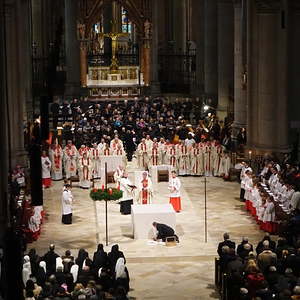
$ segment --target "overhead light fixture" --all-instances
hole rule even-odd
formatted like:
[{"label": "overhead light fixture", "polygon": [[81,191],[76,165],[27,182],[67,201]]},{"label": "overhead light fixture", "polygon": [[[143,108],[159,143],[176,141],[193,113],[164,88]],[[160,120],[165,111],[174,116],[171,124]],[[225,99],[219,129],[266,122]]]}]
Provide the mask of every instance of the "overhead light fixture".
[{"label": "overhead light fixture", "polygon": [[203,109],[205,110],[203,111],[207,111],[209,108],[209,106],[208,105],[204,105]]}]

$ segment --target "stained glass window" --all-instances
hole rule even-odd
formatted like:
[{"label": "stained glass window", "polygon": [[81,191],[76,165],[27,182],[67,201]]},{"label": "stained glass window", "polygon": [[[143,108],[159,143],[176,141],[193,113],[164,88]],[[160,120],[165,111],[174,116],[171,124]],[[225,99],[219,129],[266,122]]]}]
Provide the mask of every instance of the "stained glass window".
[{"label": "stained glass window", "polygon": [[128,13],[127,12],[124,8],[123,6],[122,8],[122,32],[131,33],[132,31],[132,24],[128,17]]}]

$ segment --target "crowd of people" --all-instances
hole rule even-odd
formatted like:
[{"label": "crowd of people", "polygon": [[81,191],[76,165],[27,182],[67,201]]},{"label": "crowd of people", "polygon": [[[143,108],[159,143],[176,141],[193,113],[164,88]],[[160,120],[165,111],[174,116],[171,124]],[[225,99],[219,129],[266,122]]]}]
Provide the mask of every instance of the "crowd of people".
[{"label": "crowd of people", "polygon": [[276,214],[276,209],[279,210],[288,217],[292,212],[300,208],[300,175],[299,168],[293,165],[287,160],[281,165],[274,161],[266,159],[264,163],[264,166],[257,175],[254,174],[248,162],[243,162],[243,166],[241,172],[241,192],[240,196],[241,200],[245,201],[246,210],[250,212],[260,226],[261,229],[271,233],[278,233],[278,223],[282,222]]},{"label": "crowd of people", "polygon": [[76,259],[68,249],[63,256],[59,256],[55,251],[55,245],[51,244],[48,252],[41,256],[36,253],[35,249],[31,249],[28,254],[24,256],[23,271],[24,294],[25,300],[47,300],[45,299],[61,300],[90,299],[97,300],[114,299],[123,300],[128,299],[127,294],[129,290],[129,274],[126,265],[126,260],[122,251],[120,251],[118,245],[113,245],[109,253],[105,252],[102,244],[98,245],[97,249],[91,257],[85,249],[79,249]]},{"label": "crowd of people", "polygon": [[300,239],[291,243],[284,237],[280,237],[277,242],[271,239],[270,235],[267,233],[261,241],[260,240],[255,248],[245,236],[237,247],[234,241],[230,240],[229,234],[225,233],[223,242],[219,243],[217,251],[220,259],[220,271],[227,274],[227,299],[234,300],[242,299],[247,300],[257,299],[266,300],[276,299],[279,300],[293,300],[300,299]]},{"label": "crowd of people", "polygon": [[118,134],[120,139],[124,142],[124,148],[128,155],[130,161],[131,157],[139,142],[149,134],[152,139],[157,137],[158,141],[162,137],[172,143],[177,143],[179,139],[184,141],[187,137],[189,132],[193,131],[196,142],[200,142],[201,137],[217,139],[229,150],[231,146],[230,136],[231,126],[229,119],[224,121],[219,121],[212,111],[203,112],[202,103],[199,99],[193,100],[189,99],[184,101],[169,102],[162,98],[155,98],[151,99],[147,97],[141,99],[110,102],[91,102],[87,99],[82,100],[74,99],[70,102],[64,101],[61,106],[58,102],[54,102],[51,107],[53,119],[53,129],[57,128],[58,120],[62,118],[63,126],[63,141],[73,140],[77,148],[83,144],[90,145],[95,142],[99,142],[103,138],[109,144],[115,135]]}]

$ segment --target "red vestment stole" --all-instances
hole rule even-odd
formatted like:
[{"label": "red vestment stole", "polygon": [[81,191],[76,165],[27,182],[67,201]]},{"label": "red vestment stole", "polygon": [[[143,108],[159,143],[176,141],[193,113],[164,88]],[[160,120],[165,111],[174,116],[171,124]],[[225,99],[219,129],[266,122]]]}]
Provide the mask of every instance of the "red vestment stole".
[{"label": "red vestment stole", "polygon": [[145,160],[144,156],[146,152],[146,147],[147,149],[146,144],[141,143],[143,144],[141,144],[141,149],[143,153],[142,154],[142,160],[143,158],[142,163],[143,167],[145,167]]},{"label": "red vestment stole", "polygon": [[171,148],[170,151],[170,165],[174,167],[175,167],[176,158],[175,157],[175,149]]},{"label": "red vestment stole", "polygon": [[200,152],[199,148],[195,148],[194,147],[193,152],[195,159],[195,163],[193,167],[194,174],[195,173],[199,172],[198,171],[198,156]]},{"label": "red vestment stole", "polygon": [[61,162],[60,157],[61,159],[60,147],[61,146],[57,145],[54,150],[54,165],[56,170],[60,170],[61,166]]},{"label": "red vestment stole", "polygon": [[211,160],[211,148],[209,144],[207,144],[205,148],[206,153],[208,153],[208,158],[205,163],[206,163],[206,170],[208,171],[210,170]]},{"label": "red vestment stole", "polygon": [[158,153],[157,155],[157,150],[158,149],[154,148],[152,150],[152,164],[156,166],[158,163],[158,158],[157,160]]},{"label": "red vestment stole", "polygon": [[183,162],[183,169],[187,169],[187,162],[186,157],[187,151],[187,147],[182,145],[181,148],[181,153],[183,157],[184,161]]},{"label": "red vestment stole", "polygon": [[110,150],[109,149],[105,149],[104,151],[104,155],[107,156],[111,155],[110,154]]},{"label": "red vestment stole", "polygon": [[148,190],[145,189],[148,187],[148,181],[147,179],[143,179],[142,182],[142,204],[147,204],[148,198]]},{"label": "red vestment stole", "polygon": [[89,167],[88,169],[89,163],[89,158],[86,159],[86,163],[87,161],[87,164],[84,164],[84,160],[85,160],[84,158],[82,158],[83,174],[83,179],[86,180],[88,179],[89,171]]},{"label": "red vestment stole", "polygon": [[[67,156],[69,156],[71,158],[71,156],[74,156],[75,155],[74,146],[67,146],[67,150],[66,153],[67,151]],[[75,165],[73,163],[72,159],[71,159],[70,170],[70,171],[74,171],[75,169]]]}]

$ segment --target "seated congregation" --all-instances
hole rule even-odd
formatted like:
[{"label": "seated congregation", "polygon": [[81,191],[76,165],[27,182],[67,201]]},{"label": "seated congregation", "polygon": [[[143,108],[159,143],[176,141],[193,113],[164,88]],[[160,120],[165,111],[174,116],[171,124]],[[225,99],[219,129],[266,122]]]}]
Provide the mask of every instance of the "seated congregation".
[{"label": "seated congregation", "polygon": [[97,249],[93,256],[89,257],[89,253],[84,249],[79,249],[77,258],[75,258],[68,249],[64,255],[60,255],[55,252],[55,245],[51,244],[48,252],[41,256],[36,253],[35,249],[31,249],[24,257],[23,270],[24,296],[26,300],[45,299],[69,300],[86,299],[100,300],[111,299],[128,299],[127,294],[129,290],[129,274],[126,265],[126,260],[122,251],[120,251],[118,245],[113,245],[108,255],[104,250],[102,244],[99,244]]},{"label": "seated congregation", "polygon": [[[223,299],[237,300],[240,299],[249,300],[256,299],[267,300],[276,299],[281,300],[296,299],[300,299],[300,239],[292,239],[289,237],[279,237],[277,243],[272,239],[268,233],[258,243],[255,249],[248,239],[244,237],[239,245],[236,246],[235,242],[230,240],[229,234],[225,233],[223,242],[219,243],[217,251],[219,255],[216,272],[220,272],[217,276],[217,285],[222,291]],[[223,279],[225,274],[226,280]]]}]

